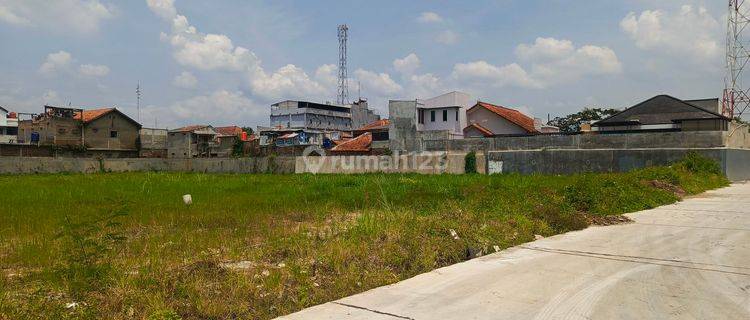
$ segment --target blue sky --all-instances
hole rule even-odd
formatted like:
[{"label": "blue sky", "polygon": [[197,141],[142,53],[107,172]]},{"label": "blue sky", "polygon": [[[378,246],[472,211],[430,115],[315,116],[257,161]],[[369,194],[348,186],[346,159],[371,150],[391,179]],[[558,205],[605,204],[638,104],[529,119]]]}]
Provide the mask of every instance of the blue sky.
[{"label": "blue sky", "polygon": [[385,116],[388,99],[428,98],[447,91],[463,90],[482,100],[511,107],[541,118],[572,113],[586,106],[627,107],[661,92],[684,98],[718,97],[723,86],[725,7],[723,1],[660,0],[548,1],[497,0],[493,1],[300,1],[79,0],[0,0],[0,36],[4,44],[0,54],[0,105],[22,112],[39,112],[44,104],[69,104],[87,107],[116,106],[136,118],[134,86],[140,81],[143,92],[141,119],[146,126],[174,127],[194,123],[257,125],[267,125],[269,104],[286,99],[335,100],[337,51],[336,26],[344,22],[350,26],[349,66],[351,95],[356,97],[358,81],[363,85],[362,94]]}]

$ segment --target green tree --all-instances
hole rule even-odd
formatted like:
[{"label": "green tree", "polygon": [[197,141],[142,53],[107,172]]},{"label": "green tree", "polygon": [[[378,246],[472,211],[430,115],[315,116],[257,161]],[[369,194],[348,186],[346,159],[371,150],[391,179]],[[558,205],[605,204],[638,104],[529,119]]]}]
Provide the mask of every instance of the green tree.
[{"label": "green tree", "polygon": [[596,120],[601,120],[619,112],[619,110],[608,108],[584,108],[582,111],[562,117],[557,117],[547,123],[550,125],[560,128],[561,132],[568,133],[576,132],[580,131],[581,124]]}]

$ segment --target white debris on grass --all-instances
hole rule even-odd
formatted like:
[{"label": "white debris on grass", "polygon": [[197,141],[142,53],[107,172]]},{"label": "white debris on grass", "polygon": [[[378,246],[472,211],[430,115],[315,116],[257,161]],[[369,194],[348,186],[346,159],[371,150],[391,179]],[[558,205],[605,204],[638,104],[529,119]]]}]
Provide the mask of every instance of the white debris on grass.
[{"label": "white debris on grass", "polygon": [[221,263],[220,266],[227,269],[234,270],[244,270],[252,268],[257,266],[257,264],[251,261],[239,261],[237,262],[231,262]]},{"label": "white debris on grass", "polygon": [[500,252],[501,250],[499,246],[495,245],[493,247],[495,251],[496,252]]},{"label": "white debris on grass", "polygon": [[460,239],[458,235],[454,229],[450,229],[450,234],[455,240],[459,240]]},{"label": "white debris on grass", "polygon": [[544,239],[544,237],[540,235],[534,235],[535,240],[539,240]]},{"label": "white debris on grass", "polygon": [[186,205],[191,205],[193,203],[192,196],[189,194],[185,194],[187,195],[183,195],[183,201],[185,204]]}]

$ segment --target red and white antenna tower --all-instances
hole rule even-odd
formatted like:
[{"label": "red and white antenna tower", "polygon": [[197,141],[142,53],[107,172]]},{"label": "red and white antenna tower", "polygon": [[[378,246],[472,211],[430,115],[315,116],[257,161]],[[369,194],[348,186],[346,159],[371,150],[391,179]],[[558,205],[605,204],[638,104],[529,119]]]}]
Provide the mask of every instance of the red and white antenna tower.
[{"label": "red and white antenna tower", "polygon": [[726,45],[726,65],[725,86],[722,101],[722,114],[728,117],[741,117],[750,105],[750,88],[745,88],[742,83],[743,71],[750,61],[750,43],[742,36],[750,24],[750,18],[748,15],[748,9],[750,9],[750,4],[745,4],[745,0],[729,0],[729,10],[728,17]]}]

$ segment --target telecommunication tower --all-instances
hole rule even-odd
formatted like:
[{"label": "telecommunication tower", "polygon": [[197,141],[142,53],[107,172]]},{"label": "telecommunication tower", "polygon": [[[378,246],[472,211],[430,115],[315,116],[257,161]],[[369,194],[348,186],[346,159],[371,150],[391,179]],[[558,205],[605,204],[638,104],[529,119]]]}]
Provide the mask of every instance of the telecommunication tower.
[{"label": "telecommunication tower", "polygon": [[140,82],[138,82],[136,90],[137,100],[137,116],[139,124],[141,120],[140,111],[140,100],[141,102],[142,92],[140,86]]},{"label": "telecommunication tower", "polygon": [[748,9],[750,9],[750,4],[744,4],[745,0],[729,0],[727,25],[726,48],[726,64],[725,87],[722,99],[722,114],[728,117],[741,117],[750,105],[750,89],[743,86],[742,79],[744,70],[750,61],[750,43],[742,36],[750,24],[750,18],[748,15]]},{"label": "telecommunication tower", "polygon": [[338,79],[338,91],[337,100],[338,104],[343,105],[348,104],[349,100],[348,75],[347,66],[347,52],[348,30],[348,26],[345,24],[338,26],[339,54]]}]

